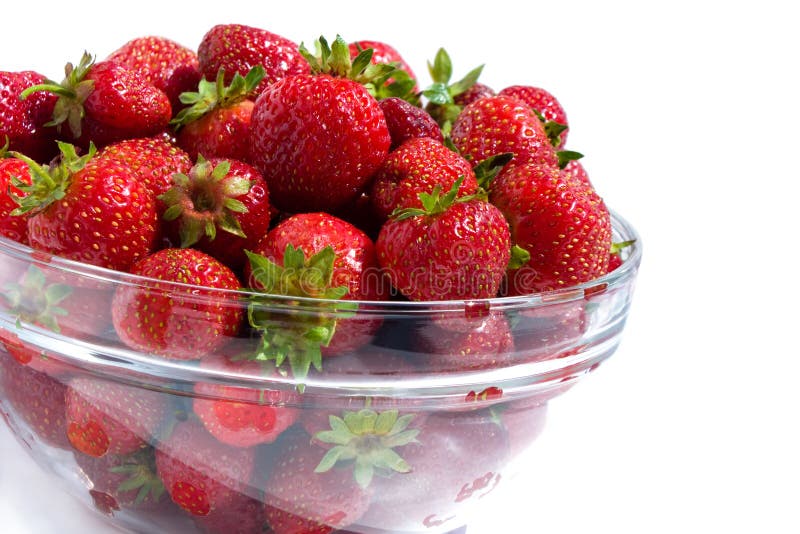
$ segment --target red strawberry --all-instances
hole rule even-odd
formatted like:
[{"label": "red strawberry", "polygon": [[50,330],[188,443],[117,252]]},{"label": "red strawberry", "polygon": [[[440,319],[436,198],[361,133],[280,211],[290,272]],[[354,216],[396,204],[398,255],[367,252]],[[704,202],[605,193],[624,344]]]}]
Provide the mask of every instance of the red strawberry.
[{"label": "red strawberry", "polygon": [[114,327],[121,340],[132,348],[171,359],[186,360],[200,359],[214,351],[238,333],[244,313],[232,296],[223,290],[236,290],[241,286],[234,273],[219,261],[198,250],[169,248],[161,250],[132,265],[131,273],[156,280],[144,282],[139,286],[120,286],[113,297],[112,314]]},{"label": "red strawberry", "polygon": [[233,269],[239,269],[246,261],[244,250],[253,249],[267,231],[270,223],[270,208],[267,187],[261,175],[255,168],[236,160],[213,158],[207,161],[201,157],[196,165],[186,174],[178,173],[173,176],[173,186],[169,191],[159,197],[167,207],[163,217],[166,234],[173,243],[182,247],[194,247],[216,258]]},{"label": "red strawberry", "polygon": [[[545,305],[522,308],[509,312],[513,330],[518,359],[527,362],[548,360],[574,354],[588,325],[585,300],[581,299],[561,303],[549,302]],[[514,274],[518,278],[529,270],[522,268]],[[516,283],[523,288],[529,283],[523,280]]]},{"label": "red strawberry", "polygon": [[511,256],[511,246],[508,225],[500,211],[491,204],[477,198],[465,197],[455,199],[462,181],[459,179],[445,196],[438,185],[432,194],[420,194],[423,209],[411,208],[399,212],[383,226],[376,244],[379,262],[388,275],[395,288],[413,301],[490,298],[496,295]]},{"label": "red strawberry", "polygon": [[31,169],[32,185],[28,187],[19,187],[25,194],[16,213],[28,215],[28,237],[32,247],[43,251],[90,264],[123,271],[127,270],[133,262],[145,256],[154,248],[157,232],[157,217],[155,200],[131,169],[100,158],[94,158],[93,146],[87,155],[78,158],[73,146],[59,143],[62,154],[61,161],[47,169],[20,155],[16,156],[27,161]]},{"label": "red strawberry", "polygon": [[417,78],[410,66],[395,48],[385,42],[372,40],[359,40],[348,45],[351,58],[355,59],[361,51],[369,49],[373,51],[371,58],[372,64],[394,64],[399,68],[404,71],[414,80]]},{"label": "red strawberry", "polygon": [[[103,148],[98,154],[98,158],[108,162],[114,162],[129,168],[135,175],[138,181],[143,184],[152,196],[156,197],[166,192],[172,185],[172,175],[176,173],[187,173],[192,166],[192,160],[186,152],[176,146],[166,134],[150,137],[128,139],[111,144]],[[160,214],[164,209],[163,205],[158,204]]]},{"label": "red strawberry", "polygon": [[169,437],[159,442],[156,452],[156,468],[165,488],[173,501],[192,516],[201,516],[211,523],[223,516],[229,516],[231,510],[238,509],[256,496],[255,489],[250,487],[255,461],[255,452],[253,448],[230,447],[214,439],[199,423],[188,421],[177,424]]},{"label": "red strawberry", "polygon": [[11,213],[19,207],[13,196],[23,196],[23,192],[14,186],[15,181],[20,181],[25,185],[30,185],[31,180],[29,165],[21,159],[10,157],[6,158],[0,153],[0,236],[28,245],[28,238],[27,221],[22,217],[11,215]]},{"label": "red strawberry", "polygon": [[609,252],[609,260],[608,273],[620,267],[624,262],[622,251],[635,243],[635,240],[630,240],[626,241],[613,243]]},{"label": "red strawberry", "polygon": [[352,469],[337,468],[320,462],[331,452],[312,444],[304,433],[298,432],[282,440],[264,491],[265,517],[274,534],[299,534],[304,533],[327,534],[351,524],[357,520],[368,507],[370,494],[357,484]]},{"label": "red strawberry", "polygon": [[430,193],[438,185],[444,190],[450,190],[460,177],[461,184],[458,190],[458,196],[466,196],[477,192],[478,184],[470,163],[462,157],[435,140],[428,138],[414,138],[404,142],[401,146],[390,153],[374,175],[370,193],[370,198],[374,212],[385,221],[396,209],[423,208],[422,202],[419,197],[419,193]]},{"label": "red strawberry", "polygon": [[553,146],[557,149],[562,149],[566,143],[568,132],[568,126],[566,112],[557,99],[549,92],[544,89],[532,86],[522,85],[514,85],[502,89],[498,95],[516,98],[536,111],[545,124],[545,128]]},{"label": "red strawberry", "polygon": [[0,71],[0,145],[8,141],[10,150],[18,151],[39,162],[47,161],[56,155],[58,151],[55,143],[56,129],[46,125],[51,120],[57,99],[55,95],[44,93],[32,95],[26,99],[20,99],[20,96],[26,89],[45,82],[46,78],[37,72],[29,71],[14,72]]},{"label": "red strawberry", "polygon": [[454,103],[462,108],[479,99],[491,96],[495,96],[495,91],[490,87],[480,82],[476,82],[472,86],[462,93],[459,94],[454,97]]},{"label": "red strawberry", "polygon": [[514,98],[503,96],[493,96],[477,100],[465,107],[454,121],[451,135],[453,142],[463,156],[476,165],[493,155],[509,152],[514,154],[513,163],[517,164],[529,161],[557,167],[559,163],[558,157],[548,138],[543,124],[530,107]]},{"label": "red strawberry", "polygon": [[85,377],[70,380],[66,395],[67,435],[73,447],[80,452],[96,457],[101,457],[107,454],[123,455],[143,450],[154,439],[155,433],[167,411],[167,399],[161,394],[121,383]]},{"label": "red strawberry", "polygon": [[[361,74],[351,69],[344,42],[338,37],[331,48],[314,66],[315,74],[292,76],[278,81],[263,91],[256,101],[251,118],[251,157],[254,164],[262,173],[269,186],[272,200],[278,209],[289,212],[332,211],[358,196],[387,154],[391,140],[385,118],[377,101],[363,85],[351,79],[332,76],[324,72],[333,72],[358,78]],[[346,64],[337,63],[343,46]]]},{"label": "red strawberry", "polygon": [[94,62],[89,54],[85,53],[77,67],[67,63],[65,80],[60,84],[49,80],[26,90],[22,95],[29,95],[33,92],[44,91],[58,95],[59,99],[54,108],[53,122],[62,129],[66,126],[71,139],[86,148],[92,141],[99,147],[127,138],[152,136],[166,129],[172,115],[171,105],[166,94],[146,80],[144,76],[113,61]]},{"label": "red strawberry", "polygon": [[410,66],[394,47],[384,42],[372,40],[362,40],[348,44],[351,61],[356,62],[359,55],[366,51],[372,65],[390,66],[396,71],[384,82],[374,85],[375,96],[380,99],[395,97],[400,97],[416,104],[419,100],[417,82],[417,78]]},{"label": "red strawberry", "polygon": [[119,456],[108,454],[98,458],[75,451],[74,455],[76,462],[92,486],[90,492],[97,507],[106,514],[111,515],[122,509],[135,509],[138,515],[150,511],[169,511],[172,503],[165,493],[163,484],[156,474],[154,451],[151,447],[128,455]]},{"label": "red strawberry", "polygon": [[440,127],[427,111],[408,102],[398,97],[390,97],[378,101],[384,114],[391,137],[391,150],[395,149],[408,139],[420,137],[427,137],[442,143],[443,137]]},{"label": "red strawberry", "polygon": [[[484,410],[461,413],[457,412],[431,414],[413,442],[402,448],[402,456],[409,468],[408,473],[396,472],[389,476],[373,478],[374,496],[372,504],[359,523],[365,526],[391,531],[420,531],[450,524],[458,514],[475,505],[480,498],[493,491],[502,478],[501,472],[508,459],[508,440],[503,430],[489,418]],[[461,524],[453,522],[451,529]]]},{"label": "red strawberry", "polygon": [[234,500],[223,508],[218,508],[214,513],[205,516],[197,515],[191,515],[192,521],[197,525],[201,532],[212,534],[270,534],[266,526],[263,502],[259,499],[239,494]]},{"label": "red strawberry", "polygon": [[428,62],[428,68],[433,84],[421,92],[428,100],[426,109],[442,128],[444,134],[449,135],[452,124],[462,110],[463,104],[459,104],[456,100],[469,91],[476,83],[483,69],[483,65],[473,69],[464,78],[451,83],[452,71],[452,61],[445,49],[440,48],[437,52],[433,62]]},{"label": "red strawberry", "polygon": [[513,336],[507,320],[503,312],[491,312],[485,316],[473,318],[461,316],[449,317],[443,316],[421,327],[416,341],[419,354],[418,361],[424,362],[425,368],[433,372],[457,372],[467,370],[492,369],[505,366],[513,362],[515,357]]},{"label": "red strawberry", "polygon": [[177,142],[194,160],[200,155],[207,157],[225,157],[243,161],[249,158],[250,119],[255,102],[249,97],[264,77],[264,69],[259,65],[248,72],[246,78],[236,72],[230,84],[226,86],[224,82],[225,71],[220,70],[214,83],[203,79],[196,88],[196,92],[188,92],[182,95],[182,101],[191,106],[179,112],[171,123],[178,129]]},{"label": "red strawberry", "polygon": [[225,82],[230,83],[237,72],[244,77],[254,66],[263,66],[265,74],[263,79],[252,93],[254,97],[261,93],[268,86],[285,77],[309,72],[309,66],[300,53],[297,44],[286,38],[259,28],[238,24],[221,24],[213,27],[204,35],[198,48],[198,53],[201,70],[206,79],[215,80],[220,69],[225,69]]},{"label": "red strawberry", "polygon": [[584,188],[588,191],[594,191],[594,188],[585,168],[579,160],[570,160],[562,170],[562,173],[578,187]]},{"label": "red strawberry", "polygon": [[[388,297],[389,287],[379,272],[374,246],[369,237],[351,224],[325,213],[310,213],[291,216],[280,223],[263,238],[249,256],[252,263],[245,269],[251,287],[273,294],[349,300],[382,300]],[[304,377],[312,363],[319,369],[322,355],[333,355],[352,350],[368,342],[380,325],[379,318],[333,317],[309,318],[323,323],[315,326],[301,319],[281,318],[288,328],[299,328],[288,357],[296,378]],[[258,316],[251,314],[251,326],[261,329],[267,326],[265,341],[274,335],[275,317],[271,319],[272,323],[259,324]],[[312,332],[322,333],[318,326],[325,326],[325,334],[322,339],[312,339],[305,337]],[[340,309],[354,308],[343,303]]]},{"label": "red strawberry", "polygon": [[106,59],[120,64],[129,70],[137,72],[147,81],[165,93],[169,99],[173,110],[180,109],[181,103],[179,97],[182,93],[196,88],[201,77],[198,58],[195,51],[167,38],[159,36],[146,36],[133,39],[110,54]]},{"label": "red strawberry", "polygon": [[[193,411],[203,423],[207,431],[221,442],[238,447],[248,447],[265,443],[271,443],[298,418],[299,411],[296,407],[301,400],[296,392],[291,391],[235,387],[216,384],[198,382],[194,388],[196,396],[193,401]],[[263,376],[275,375],[274,367],[264,362],[234,360],[226,356],[219,360],[204,360],[200,367],[220,370],[229,373]]]},{"label": "red strawberry", "polygon": [[510,225],[513,242],[530,253],[530,260],[520,270],[508,272],[508,293],[514,295],[559,289],[590,281],[606,273],[608,266],[608,254],[611,244],[611,224],[608,209],[599,197],[571,184],[557,168],[526,163],[505,169],[490,183],[490,199],[504,214]]},{"label": "red strawberry", "polygon": [[0,346],[0,389],[2,389],[2,396],[14,410],[14,414],[27,424],[38,440],[45,444],[62,449],[70,449],[70,444],[67,438],[67,422],[64,408],[67,388],[58,379],[19,363],[3,351]]}]

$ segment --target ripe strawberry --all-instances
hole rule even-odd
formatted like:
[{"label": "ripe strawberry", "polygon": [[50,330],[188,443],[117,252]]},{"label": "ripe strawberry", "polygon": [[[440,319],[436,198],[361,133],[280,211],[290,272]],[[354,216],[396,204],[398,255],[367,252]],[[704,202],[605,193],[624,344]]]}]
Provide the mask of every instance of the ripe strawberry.
[{"label": "ripe strawberry", "polygon": [[436,413],[429,416],[415,441],[402,448],[402,456],[409,468],[408,473],[397,472],[373,479],[374,496],[372,504],[359,523],[365,526],[391,531],[419,531],[436,528],[439,532],[447,529],[439,528],[492,491],[502,478],[501,472],[508,459],[508,441],[504,431],[482,411]]},{"label": "ripe strawberry", "polygon": [[270,212],[269,197],[266,184],[259,172],[249,165],[236,160],[213,158],[207,161],[201,157],[196,165],[186,174],[180,173],[173,175],[173,187],[159,198],[168,206],[163,216],[164,229],[171,242],[182,247],[191,246],[212,256],[234,269],[239,269],[246,261],[244,250],[253,249],[267,231],[270,223]]},{"label": "ripe strawberry", "polygon": [[442,195],[440,186],[435,187],[433,194],[419,194],[423,209],[411,208],[399,212],[384,225],[376,243],[379,263],[388,275],[394,287],[407,297],[416,301],[489,298],[496,295],[511,256],[511,245],[508,225],[500,211],[491,204],[478,198],[466,197],[455,199],[462,182],[459,178],[446,195]]},{"label": "ripe strawberry", "polygon": [[559,150],[563,148],[566,143],[568,132],[568,126],[566,112],[560,103],[550,92],[538,87],[523,85],[513,85],[503,89],[497,94],[515,98],[532,108],[540,116],[552,145]]},{"label": "ripe strawberry", "polygon": [[195,160],[198,156],[228,158],[244,161],[249,158],[250,119],[255,102],[249,97],[264,77],[264,68],[257,64],[244,78],[237,72],[228,86],[224,82],[225,71],[220,69],[215,82],[200,80],[195,92],[184,93],[181,97],[182,102],[191,105],[178,113],[171,123],[177,130],[177,143]]},{"label": "ripe strawberry", "polygon": [[479,99],[484,97],[495,96],[496,92],[489,86],[479,82],[476,82],[464,92],[459,94],[454,97],[454,103],[462,108]]},{"label": "ripe strawberry", "polygon": [[159,442],[156,452],[156,463],[157,471],[167,492],[176,504],[193,516],[201,516],[211,523],[221,516],[229,515],[230,510],[236,509],[256,496],[255,489],[250,487],[255,461],[255,449],[231,447],[215,440],[199,423],[189,421],[177,423],[169,436]]},{"label": "ripe strawberry", "polygon": [[453,317],[443,316],[421,327],[416,341],[419,354],[418,360],[432,372],[457,372],[467,370],[489,369],[507,366],[515,360],[514,341],[508,321],[503,312],[490,312],[486,316],[472,318],[461,315]]},{"label": "ripe strawberry", "polygon": [[461,184],[458,190],[458,196],[466,196],[477,192],[478,185],[474,172],[468,161],[439,142],[429,138],[412,138],[390,153],[375,173],[369,194],[374,212],[384,221],[397,209],[419,208],[423,206],[418,194],[431,192],[437,186],[449,191],[460,177]]},{"label": "ripe strawberry", "polygon": [[348,45],[351,58],[355,59],[361,51],[369,49],[373,51],[371,58],[372,64],[394,64],[400,69],[404,71],[415,81],[417,78],[410,66],[395,48],[385,42],[373,40],[362,40],[353,42]]},{"label": "ripe strawberry", "polygon": [[137,174],[115,162],[93,157],[95,152],[92,146],[87,154],[79,158],[72,145],[58,143],[63,155],[61,161],[46,169],[21,155],[16,156],[26,161],[31,169],[32,186],[16,186],[25,193],[15,213],[28,215],[28,238],[33,248],[78,261],[121,271],[127,270],[132,263],[148,254],[154,248],[157,231],[157,217],[155,200],[143,184],[139,182]]},{"label": "ripe strawberry", "polygon": [[66,396],[67,434],[73,448],[85,454],[99,458],[107,454],[123,455],[139,451],[147,447],[153,440],[156,432],[167,411],[167,399],[161,394],[121,383],[86,377],[80,377],[69,381]]},{"label": "ripe strawberry", "polygon": [[[109,162],[114,162],[129,168],[135,175],[138,181],[143,184],[153,197],[157,197],[167,191],[172,185],[172,175],[176,173],[188,173],[194,162],[186,152],[176,146],[165,133],[151,137],[127,139],[106,146],[98,153],[97,158]],[[163,213],[165,208],[161,202],[157,203],[159,213]]]},{"label": "ripe strawberry", "polygon": [[20,197],[24,193],[13,185],[15,179],[20,181],[25,185],[30,185],[31,180],[29,167],[27,163],[20,159],[12,157],[7,158],[0,152],[0,236],[16,241],[23,244],[28,244],[27,232],[27,221],[23,218],[10,214],[19,207],[13,196]]},{"label": "ripe strawberry", "polygon": [[427,137],[442,143],[443,137],[440,127],[427,111],[408,102],[398,97],[390,97],[378,101],[384,114],[390,134],[391,140],[390,150],[393,150],[409,139],[419,137]]},{"label": "ripe strawberry", "polygon": [[[251,264],[245,270],[250,286],[272,294],[347,300],[382,300],[388,297],[389,287],[379,272],[374,246],[368,236],[351,224],[325,213],[296,214],[281,222],[266,235],[249,255]],[[274,359],[279,367],[284,356],[288,358],[295,377],[299,379],[305,376],[311,364],[320,369],[322,355],[332,355],[352,350],[369,341],[380,325],[380,320],[375,318],[342,317],[341,310],[355,309],[345,303],[340,304],[324,303],[339,309],[340,313],[331,317],[281,317],[284,328],[275,328],[276,313],[270,318],[251,314],[251,326],[263,331],[267,358]],[[277,344],[289,354],[268,348],[275,336],[283,339]],[[296,336],[287,336],[287,332],[297,328]]]},{"label": "ripe strawberry", "polygon": [[23,100],[19,98],[26,89],[45,82],[46,78],[37,72],[29,71],[14,72],[0,71],[0,144],[9,143],[9,149],[23,153],[34,160],[42,162],[47,161],[56,155],[58,151],[55,143],[56,129],[46,125],[52,117],[57,98],[54,94],[40,93]]},{"label": "ripe strawberry", "polygon": [[26,97],[35,92],[45,91],[58,96],[51,123],[57,126],[60,132],[84,148],[91,142],[98,146],[104,146],[113,142],[129,138],[152,136],[165,130],[172,116],[172,109],[167,95],[150,83],[137,71],[129,70],[118,63],[111,61],[96,62],[85,52],[77,68],[68,62],[65,69],[65,79],[59,84],[51,80],[28,89],[21,94]]},{"label": "ripe strawberry", "polygon": [[[517,359],[521,362],[529,362],[549,360],[574,354],[577,348],[583,343],[582,336],[589,325],[585,301],[581,299],[568,301],[561,303],[550,302],[545,306],[535,306],[509,311],[509,319],[513,327],[515,346],[517,350]],[[521,276],[529,269],[521,269],[514,274],[515,279]],[[517,282],[517,286],[524,287],[530,283],[523,280]]]},{"label": "ripe strawberry", "polygon": [[320,463],[330,452],[311,443],[303,432],[296,432],[280,442],[280,449],[276,454],[273,467],[264,489],[265,517],[274,534],[294,534],[305,533],[326,534],[354,523],[368,507],[370,494],[356,483],[352,469],[335,468],[319,469]]},{"label": "ripe strawberry", "polygon": [[[301,400],[296,392],[290,391],[225,386],[217,384],[198,382],[194,387],[193,411],[203,423],[207,431],[221,442],[243,448],[275,441],[281,433],[294,423],[300,413],[296,407]],[[201,361],[201,367],[220,370],[230,373],[269,377],[276,374],[273,366],[266,362],[236,360],[227,355],[220,359]]]},{"label": "ripe strawberry", "polygon": [[0,346],[0,384],[3,400],[7,400],[15,415],[27,424],[36,438],[45,444],[65,450],[71,448],[67,435],[67,425],[64,407],[67,388],[59,379],[21,364],[4,352]]},{"label": "ripe strawberry", "polygon": [[[364,86],[352,79],[331,76],[328,72],[359,78],[363,73],[350,65],[346,45],[339,36],[331,48],[323,48],[323,57],[314,64],[314,74],[293,76],[278,81],[263,91],[256,101],[251,118],[251,155],[253,163],[262,173],[269,186],[272,201],[279,210],[290,212],[332,211],[358,196],[387,154],[391,140],[385,118],[377,101]],[[358,63],[359,68],[367,67]]]},{"label": "ripe strawberry", "polygon": [[192,514],[191,518],[200,531],[209,534],[269,534],[264,516],[264,505],[260,499],[238,494],[235,499],[223,508],[218,508],[214,513],[204,516]]},{"label": "ripe strawberry", "polygon": [[419,101],[417,82],[417,78],[410,66],[393,46],[383,42],[372,40],[362,40],[348,44],[351,60],[355,63],[360,53],[361,54],[365,51],[369,51],[370,64],[374,65],[391,66],[396,70],[384,83],[374,85],[374,95],[380,99],[398,97],[417,105]]},{"label": "ripe strawberry", "polygon": [[473,69],[463,78],[451,83],[452,71],[452,61],[445,49],[440,48],[437,52],[433,62],[428,62],[428,68],[433,84],[421,92],[428,100],[426,109],[441,127],[444,134],[449,135],[453,122],[461,112],[463,105],[455,101],[469,91],[476,83],[483,69],[483,65]]},{"label": "ripe strawberry", "polygon": [[635,240],[630,240],[626,241],[613,243],[609,252],[609,260],[608,273],[620,267],[624,262],[622,255],[622,251],[635,243]]},{"label": "ripe strawberry", "polygon": [[562,174],[563,174],[578,187],[583,188],[590,192],[595,190],[592,183],[585,168],[579,160],[573,160],[568,162],[562,170]]},{"label": "ripe strawberry", "polygon": [[139,73],[145,80],[165,93],[169,99],[173,111],[181,108],[180,94],[184,92],[190,91],[196,87],[201,78],[198,58],[195,51],[167,38],[159,36],[146,36],[132,39],[110,54],[106,59],[120,64],[129,70]]},{"label": "ripe strawberry", "polygon": [[207,80],[215,80],[220,69],[225,69],[225,82],[230,83],[237,72],[244,77],[254,66],[263,66],[265,74],[263,79],[252,93],[255,98],[268,86],[285,77],[309,72],[308,64],[299,52],[297,44],[286,38],[262,29],[239,24],[221,24],[213,27],[204,35],[198,48],[198,54],[201,71]]},{"label": "ripe strawberry", "polygon": [[519,164],[529,161],[556,167],[560,164],[555,150],[549,140],[543,124],[530,107],[514,98],[506,96],[493,96],[477,100],[465,107],[454,121],[451,135],[453,142],[461,154],[475,165],[494,155],[509,152],[514,153],[513,164]]},{"label": "ripe strawberry", "polygon": [[[234,297],[224,291],[239,289],[240,285],[234,273],[219,261],[198,250],[168,248],[156,252],[133,265],[130,273],[156,280],[143,282],[138,286],[120,286],[114,295],[111,309],[114,327],[121,340],[132,348],[171,359],[193,360],[205,357],[238,333],[243,314]],[[204,288],[198,289],[186,284]]]},{"label": "ripe strawberry", "polygon": [[608,268],[608,254],[611,244],[611,224],[608,209],[599,197],[575,186],[556,168],[526,163],[505,169],[490,183],[490,200],[502,211],[509,223],[513,242],[530,253],[530,260],[521,269],[508,272],[508,294],[515,295],[559,289],[589,281],[606,273]]},{"label": "ripe strawberry", "polygon": [[138,514],[150,511],[165,512],[170,510],[172,504],[165,492],[163,484],[156,474],[154,450],[149,447],[131,454],[120,456],[108,454],[99,458],[74,451],[74,458],[91,485],[90,493],[97,507],[106,514],[111,515],[122,509],[136,509]]}]

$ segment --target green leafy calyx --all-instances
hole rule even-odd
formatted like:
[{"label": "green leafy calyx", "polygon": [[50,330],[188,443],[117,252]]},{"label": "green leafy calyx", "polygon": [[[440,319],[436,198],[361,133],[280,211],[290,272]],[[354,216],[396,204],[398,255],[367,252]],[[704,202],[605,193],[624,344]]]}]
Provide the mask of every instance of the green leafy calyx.
[{"label": "green leafy calyx", "polygon": [[168,221],[178,220],[181,247],[189,247],[196,244],[203,236],[212,241],[216,238],[218,229],[243,238],[246,237],[237,218],[238,214],[247,213],[247,208],[238,198],[248,194],[252,186],[251,180],[234,175],[229,177],[231,162],[225,159],[214,166],[200,155],[196,164],[188,174],[176,173],[173,177],[173,186],[166,192],[158,197],[167,207],[164,213],[164,219]]},{"label": "green leafy calyx", "polygon": [[453,70],[451,58],[444,48],[440,48],[437,52],[432,63],[428,61],[428,69],[433,83],[422,91],[422,95],[428,100],[427,110],[437,121],[445,135],[449,133],[452,123],[463,107],[455,103],[455,97],[465,92],[477,83],[484,66],[480,65],[470,71],[460,80],[451,83]]},{"label": "green leafy calyx", "polygon": [[63,308],[59,306],[72,292],[72,288],[67,285],[58,283],[48,284],[44,273],[37,267],[32,265],[28,269],[24,277],[20,283],[9,283],[4,286],[2,296],[6,300],[10,314],[15,316],[18,323],[24,322],[43,326],[56,333],[60,332],[58,318],[66,316],[68,312]]},{"label": "green leafy calyx", "polygon": [[442,194],[442,188],[440,184],[436,185],[431,193],[419,193],[418,198],[422,204],[422,208],[397,208],[390,216],[390,218],[398,221],[420,216],[435,216],[445,212],[456,203],[466,202],[477,199],[485,199],[486,192],[482,191],[472,195],[458,196],[460,187],[464,180],[464,176],[460,176],[447,193]]},{"label": "green leafy calyx", "polygon": [[376,471],[389,473],[393,472],[406,473],[411,471],[411,466],[394,449],[413,443],[417,443],[418,429],[407,429],[415,416],[411,414],[400,416],[397,410],[378,412],[369,408],[356,411],[345,411],[341,417],[334,415],[329,416],[330,429],[316,433],[314,438],[324,443],[334,445],[323,457],[315,469],[315,473],[325,473],[337,465],[352,466],[354,478],[361,488],[367,488],[371,482]]}]

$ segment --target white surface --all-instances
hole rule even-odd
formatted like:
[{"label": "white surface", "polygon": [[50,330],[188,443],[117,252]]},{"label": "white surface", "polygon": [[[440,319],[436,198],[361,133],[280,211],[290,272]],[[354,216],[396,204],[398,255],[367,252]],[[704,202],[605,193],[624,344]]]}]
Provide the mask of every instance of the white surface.
[{"label": "white surface", "polygon": [[[735,8],[736,2],[552,2],[520,12],[517,3],[495,0],[474,13],[463,1],[457,14],[448,2],[392,5],[305,2],[292,8],[263,3],[237,3],[237,14],[221,16],[218,9],[185,8],[180,24],[175,3],[141,1],[119,21],[115,18],[71,33],[56,29],[93,10],[89,1],[79,10],[39,11],[35,28],[29,24],[6,25],[0,34],[1,70],[32,67],[60,80],[63,62],[76,61],[85,47],[101,57],[130,38],[147,34],[164,34],[192,47],[215,22],[242,22],[262,27],[298,41],[341,33],[346,39],[377,38],[394,44],[425,80],[425,62],[444,44],[451,53],[457,75],[486,62],[483,80],[498,89],[517,82],[543,86],[558,96],[570,117],[570,147],[586,153],[585,166],[607,203],[632,221],[643,236],[645,255],[631,318],[620,351],[594,375],[554,405],[531,467],[537,474],[536,485],[507,485],[495,501],[496,512],[473,526],[468,534],[614,532],[797,532],[798,466],[798,349],[794,334],[797,314],[797,166],[800,87],[795,78],[800,41],[785,2],[762,1]],[[36,472],[2,428],[0,438],[0,531],[17,534],[105,532],[88,524],[84,513]],[[32,41],[33,34],[59,36],[41,39],[41,46]]]}]

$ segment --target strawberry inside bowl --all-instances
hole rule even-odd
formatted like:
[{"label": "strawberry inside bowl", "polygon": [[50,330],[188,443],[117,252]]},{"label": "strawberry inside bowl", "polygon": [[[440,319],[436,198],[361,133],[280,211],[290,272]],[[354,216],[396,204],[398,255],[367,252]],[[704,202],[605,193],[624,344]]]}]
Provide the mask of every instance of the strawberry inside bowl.
[{"label": "strawberry inside bowl", "polygon": [[[641,252],[638,236],[626,220],[613,216],[615,242],[638,240],[621,252],[621,265],[599,279],[562,290],[511,297],[454,301],[375,301],[281,296],[257,291],[206,287],[124,273],[43,254],[0,237],[0,267],[4,280],[0,311],[0,400],[16,435],[30,435],[28,451],[55,474],[64,470],[51,464],[53,448],[72,453],[76,477],[61,482],[82,501],[126,528],[166,531],[223,531],[234,527],[257,533],[266,524],[276,532],[449,532],[464,525],[477,504],[515,471],[515,460],[526,454],[543,428],[548,404],[609,358],[618,345],[630,305]],[[133,337],[131,318],[151,316],[146,328]],[[336,352],[326,350],[341,333],[349,337]]]}]

